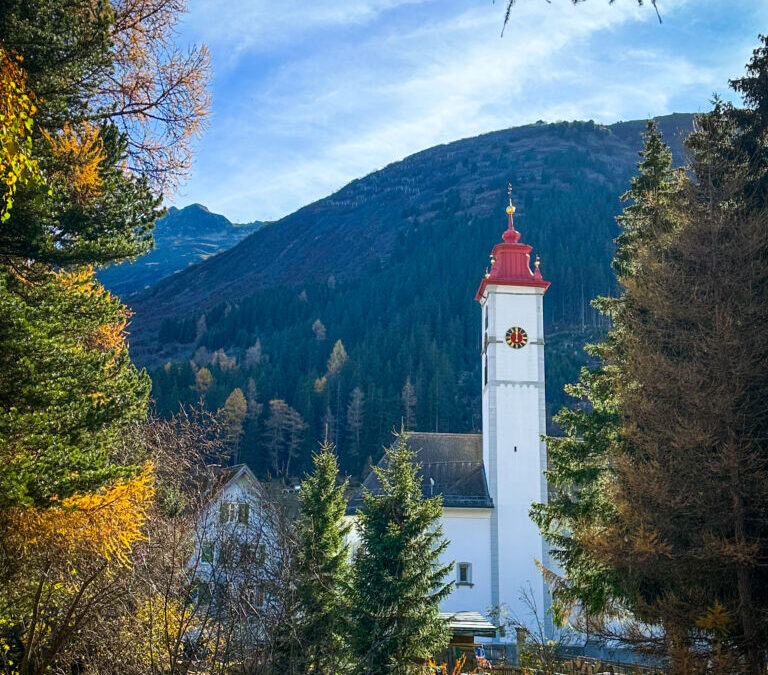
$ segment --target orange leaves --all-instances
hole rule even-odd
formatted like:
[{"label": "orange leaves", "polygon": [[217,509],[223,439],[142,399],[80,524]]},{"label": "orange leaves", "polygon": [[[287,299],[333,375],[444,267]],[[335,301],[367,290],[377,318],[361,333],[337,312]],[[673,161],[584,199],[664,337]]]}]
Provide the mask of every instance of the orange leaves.
[{"label": "orange leaves", "polygon": [[119,351],[123,349],[125,345],[125,338],[126,334],[125,329],[127,325],[127,309],[126,311],[126,318],[117,323],[104,325],[100,326],[89,334],[86,341],[88,347],[95,348],[105,351]]},{"label": "orange leaves", "polygon": [[75,129],[66,123],[62,130],[55,134],[42,133],[50,145],[53,156],[60,160],[59,167],[54,176],[63,181],[65,189],[80,204],[86,203],[100,192],[102,180],[98,170],[101,163],[106,157],[99,128],[85,121],[81,129]]},{"label": "orange leaves", "polygon": [[708,608],[705,615],[696,620],[696,626],[703,630],[710,631],[715,633],[723,637],[727,636],[728,631],[727,628],[730,621],[730,616],[728,612],[720,602],[716,599],[713,605]]},{"label": "orange leaves", "polygon": [[100,295],[108,293],[95,279],[93,266],[85,266],[70,272],[61,272],[57,275],[60,283],[66,288],[80,295],[96,293]]},{"label": "orange leaves", "polygon": [[[97,326],[86,335],[82,345],[88,349],[97,349],[101,351],[113,351],[117,353],[125,348],[126,329],[131,313],[127,307],[122,307],[119,320]],[[58,279],[64,287],[78,295],[109,299],[112,295],[95,279],[93,266],[87,266],[71,272],[57,272]]]},{"label": "orange leaves", "polygon": [[119,480],[97,493],[85,495],[77,493],[65,499],[56,499],[50,508],[20,508],[11,514],[13,536],[17,538],[17,544],[22,548],[52,549],[66,554],[87,551],[124,565],[128,565],[128,556],[134,543],[143,538],[142,531],[154,495],[153,476],[153,465],[147,464],[139,475],[129,480]]},{"label": "orange leaves", "polygon": [[14,193],[20,183],[41,182],[38,164],[31,156],[31,135],[33,120],[36,108],[25,85],[25,74],[19,65],[21,57],[14,58],[0,47],[0,222],[9,219]]},{"label": "orange leaves", "polygon": [[128,140],[129,170],[147,176],[156,188],[172,188],[191,165],[192,142],[201,135],[209,111],[211,98],[206,89],[210,74],[210,57],[205,46],[195,47],[184,53],[175,46],[175,27],[185,9],[185,0],[112,0],[114,20],[110,36],[113,44],[114,69],[112,75],[99,92],[100,97],[112,103],[108,117],[117,123]]}]

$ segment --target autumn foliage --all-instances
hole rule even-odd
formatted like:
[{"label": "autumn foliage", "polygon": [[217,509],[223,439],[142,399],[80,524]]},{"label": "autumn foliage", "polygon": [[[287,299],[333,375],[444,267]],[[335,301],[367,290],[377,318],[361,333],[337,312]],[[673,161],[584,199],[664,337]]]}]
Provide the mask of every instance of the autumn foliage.
[{"label": "autumn foliage", "polygon": [[53,505],[46,508],[16,508],[7,513],[8,523],[6,546],[17,546],[19,551],[27,552],[33,549],[46,549],[53,548],[61,552],[81,553],[88,551],[107,560],[115,559],[122,564],[128,564],[132,545],[144,537],[143,529],[154,494],[153,483],[153,465],[147,464],[138,476],[128,479],[119,479],[103,489],[91,494],[75,494],[63,499],[55,498],[51,500]]},{"label": "autumn foliage", "polygon": [[103,180],[99,172],[99,166],[106,156],[99,128],[86,121],[78,131],[67,123],[56,135],[43,130],[43,135],[50,147],[51,154],[57,159],[57,168],[50,176],[51,181],[60,181],[60,187],[80,203],[85,204],[100,191]]},{"label": "autumn foliage", "polygon": [[623,294],[597,302],[614,322],[606,340],[591,349],[600,362],[597,368],[585,371],[572,392],[590,404],[562,412],[557,418],[567,436],[549,439],[550,461],[548,476],[557,489],[549,503],[534,506],[533,513],[567,574],[562,577],[550,573],[559,619],[564,620],[571,608],[590,630],[670,657],[673,673],[764,673],[768,638],[768,574],[768,530],[765,517],[768,494],[767,449],[768,347],[764,336],[768,330],[768,164],[762,150],[768,141],[768,127],[763,112],[768,101],[768,37],[747,66],[747,76],[732,83],[746,98],[746,109],[717,102],[712,112],[698,116],[694,133],[685,141],[690,154],[688,172],[672,169],[672,153],[650,123],[637,177],[632,179],[614,266]]},{"label": "autumn foliage", "polygon": [[31,134],[33,129],[33,117],[37,109],[26,87],[26,76],[21,66],[21,57],[12,55],[0,45],[0,186],[0,222],[9,219],[14,195],[20,183],[40,183],[39,167],[32,154]]}]

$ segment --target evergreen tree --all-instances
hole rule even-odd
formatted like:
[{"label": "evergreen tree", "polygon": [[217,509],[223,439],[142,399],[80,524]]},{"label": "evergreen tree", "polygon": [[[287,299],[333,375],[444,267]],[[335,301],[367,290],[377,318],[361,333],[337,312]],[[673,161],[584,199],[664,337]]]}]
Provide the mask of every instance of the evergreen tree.
[{"label": "evergreen tree", "polygon": [[224,440],[228,447],[233,453],[235,462],[239,461],[239,447],[240,439],[243,433],[243,424],[248,412],[247,402],[241,389],[235,388],[227,398],[223,406],[219,411],[219,417],[223,425]]},{"label": "evergreen tree", "polygon": [[[40,171],[46,190],[28,175],[21,182],[7,171],[2,182],[13,179],[12,209],[3,189],[0,236],[0,350],[3,383],[0,422],[0,478],[9,502],[44,505],[52,498],[95,489],[117,475],[130,473],[130,468],[115,465],[115,449],[126,426],[146,415],[149,378],[130,364],[124,333],[130,313],[93,279],[93,267],[142,254],[152,245],[151,225],[160,213],[162,176],[184,170],[170,155],[188,150],[207,106],[203,89],[207,57],[186,59],[170,46],[167,37],[181,7],[166,5],[162,12],[149,11],[145,3],[101,3],[97,9],[88,0],[11,0],[0,4],[0,57],[16,56],[26,72],[26,88],[37,112],[26,110],[23,139],[2,139],[0,157],[15,147],[22,154],[12,158],[18,170],[31,158]],[[5,92],[7,69],[0,66],[2,133],[15,135],[14,102]],[[164,149],[156,141],[173,127],[181,133],[176,148]],[[134,96],[141,89],[141,104]]]},{"label": "evergreen tree", "polygon": [[295,580],[299,605],[298,639],[303,656],[303,671],[326,675],[342,672],[348,657],[348,650],[346,645],[349,577],[348,548],[345,542],[350,527],[343,522],[346,506],[345,494],[347,482],[338,484],[338,462],[332,445],[326,440],[314,458],[314,471],[303,480],[299,494],[299,513],[295,528],[297,547],[295,558]]},{"label": "evergreen tree", "polygon": [[265,445],[270,455],[273,470],[277,474],[289,476],[291,462],[297,455],[307,426],[300,414],[283,400],[276,399],[269,402],[270,414],[265,423]]},{"label": "evergreen tree", "polygon": [[408,376],[401,392],[401,397],[403,402],[404,416],[404,425],[406,430],[412,430],[415,422],[415,413],[417,405],[417,400],[414,387],[411,382],[410,376]]},{"label": "evergreen tree", "polygon": [[357,513],[360,543],[353,565],[353,591],[350,617],[352,646],[360,672],[366,675],[404,675],[420,671],[422,661],[446,645],[448,639],[447,626],[439,617],[439,602],[450,593],[452,584],[442,584],[451,566],[440,564],[439,559],[447,545],[438,522],[442,512],[442,497],[423,498],[414,452],[407,445],[407,435],[402,429],[386,452],[386,466],[374,469],[381,485],[380,492],[364,491],[362,508]]},{"label": "evergreen tree", "polygon": [[0,508],[22,504],[47,506],[54,497],[63,498],[95,489],[114,477],[125,476],[129,470],[111,463],[112,454],[128,424],[145,416],[150,386],[149,377],[131,364],[125,339],[128,311],[119,301],[108,294],[88,270],[74,274],[49,272],[31,286],[0,266],[0,450]]},{"label": "evergreen tree", "polygon": [[[624,339],[626,335],[626,295],[615,299],[601,298],[594,303],[613,319],[613,327],[605,341],[588,347],[589,353],[600,360],[600,366],[582,369],[578,384],[565,388],[570,395],[587,404],[574,408],[563,408],[555,418],[565,436],[547,438],[548,454],[547,480],[556,490],[547,504],[534,504],[531,515],[553,547],[550,552],[566,573],[560,580],[550,573],[556,619],[562,622],[576,605],[588,615],[599,616],[633,604],[633,590],[629,581],[590,547],[595,532],[604,531],[618,516],[611,490],[615,477],[612,459],[623,442],[620,420],[618,393],[619,381],[624,375]],[[672,170],[670,153],[653,123],[649,121],[637,176],[632,178],[629,191],[621,198],[630,203],[618,219],[621,227],[614,267],[620,279],[627,284],[638,270],[638,255],[642,247],[658,245],[658,236],[671,228],[673,195],[679,192],[679,176]]]},{"label": "evergreen tree", "polygon": [[365,409],[365,398],[363,392],[359,387],[355,387],[350,394],[350,399],[347,408],[347,428],[349,436],[348,452],[353,460],[359,455],[361,444],[361,433],[364,425]]},{"label": "evergreen tree", "polygon": [[647,141],[645,160],[629,194],[635,201],[625,212],[616,269],[624,293],[619,299],[599,303],[612,314],[614,325],[607,341],[595,348],[603,367],[584,374],[575,394],[585,394],[593,410],[560,415],[568,437],[550,441],[550,479],[560,490],[550,504],[534,507],[534,515],[555,548],[568,576],[554,589],[558,601],[579,600],[587,610],[602,610],[614,599],[648,625],[662,626],[674,672],[764,672],[768,637],[766,577],[760,561],[768,552],[768,532],[762,516],[768,503],[764,403],[767,393],[765,333],[768,323],[764,297],[768,282],[768,246],[763,179],[768,173],[768,156],[764,151],[764,102],[768,100],[768,59],[765,45],[757,50],[741,86],[748,88],[747,107],[740,109],[717,102],[712,113],[700,116],[690,140],[692,181],[682,174],[657,182],[660,176],[670,176],[663,146],[651,136]]}]

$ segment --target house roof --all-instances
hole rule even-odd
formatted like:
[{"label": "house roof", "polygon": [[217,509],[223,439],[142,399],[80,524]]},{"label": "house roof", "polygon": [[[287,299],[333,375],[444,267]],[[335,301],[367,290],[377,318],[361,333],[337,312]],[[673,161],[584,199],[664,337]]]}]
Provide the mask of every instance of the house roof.
[{"label": "house roof", "polygon": [[216,494],[237,480],[242,476],[246,476],[253,486],[258,486],[259,482],[249,467],[246,464],[242,463],[231,466],[217,466],[212,468],[215,480],[211,487],[212,496]]},{"label": "house roof", "polygon": [[[493,503],[489,494],[482,456],[482,434],[458,434],[417,432],[409,435],[407,444],[416,454],[417,461],[421,464],[419,474],[422,479],[422,492],[425,497],[442,495],[443,507],[486,508],[493,508]],[[366,478],[361,489],[350,501],[347,508],[347,514],[354,514],[362,504],[362,492],[366,489],[375,494],[381,490],[381,484],[375,473],[371,472]],[[387,459],[385,455],[378,463],[378,467],[385,467]]]},{"label": "house roof", "polygon": [[464,635],[494,637],[498,628],[488,621],[480,612],[466,611],[462,612],[440,612],[440,618],[449,623],[450,630],[455,635]]}]

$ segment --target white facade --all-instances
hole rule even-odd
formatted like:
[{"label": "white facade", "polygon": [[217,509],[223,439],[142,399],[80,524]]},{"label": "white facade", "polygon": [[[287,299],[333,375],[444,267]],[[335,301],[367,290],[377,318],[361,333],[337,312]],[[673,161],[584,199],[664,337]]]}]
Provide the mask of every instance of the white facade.
[{"label": "white facade", "polygon": [[[477,508],[453,508],[444,508],[441,523],[444,534],[449,543],[443,556],[443,564],[454,562],[453,580],[455,585],[453,591],[442,603],[441,610],[447,612],[478,611],[485,615],[494,604],[492,598],[490,581],[492,573],[491,548],[490,549],[492,515],[493,509]],[[464,563],[470,564],[469,578],[463,583],[459,577],[459,566]]]},{"label": "white facade", "polygon": [[[543,302],[549,283],[542,278],[537,261],[534,272],[530,267],[531,247],[522,243],[513,223],[514,205],[507,207],[508,227],[492,253],[492,268],[482,281],[476,297],[481,306],[482,354],[482,440],[475,434],[414,433],[409,441],[422,467],[422,487],[426,497],[439,492],[443,497],[442,530],[449,543],[440,561],[443,565],[454,562],[454,591],[442,602],[442,612],[478,612],[486,616],[497,615],[502,622],[508,619],[535,629],[531,603],[548,636],[554,632],[548,612],[551,600],[538,564],[549,567],[547,544],[529,515],[532,504],[547,502],[546,447],[541,438],[546,432]],[[364,481],[364,488],[375,492],[378,482],[373,474]],[[354,513],[354,499],[347,512]],[[506,640],[516,637],[507,633]]]},{"label": "white facade", "polygon": [[221,485],[216,486],[210,500],[200,515],[195,530],[195,551],[189,563],[190,573],[206,586],[205,593],[212,601],[225,587],[232,591],[244,585],[252,589],[254,605],[260,605],[263,600],[259,576],[263,573],[265,555],[272,547],[273,534],[269,517],[265,514],[258,481],[247,466],[241,465],[227,470],[228,475]]},{"label": "white facade", "polygon": [[529,514],[532,504],[547,502],[548,494],[544,472],[547,466],[546,446],[542,439],[546,431],[543,301],[549,283],[542,279],[537,261],[533,272],[530,267],[531,247],[521,243],[513,222],[515,207],[510,203],[507,209],[508,227],[493,250],[491,270],[485,277],[475,298],[481,303],[482,356],[482,460],[492,506],[481,516],[476,509],[445,509],[442,522],[446,536],[452,540],[445,557],[456,561],[456,577],[466,581],[468,561],[472,563],[472,586],[469,594],[461,584],[444,603],[444,610],[498,611],[500,616],[533,627],[533,608],[548,635],[554,628],[548,613],[551,598],[538,565],[549,566],[547,545]]},{"label": "white facade", "polygon": [[[491,607],[505,607],[512,617],[524,623],[530,620],[530,608],[519,598],[522,591],[530,591],[538,611],[543,615],[550,605],[543,578],[535,562],[547,563],[545,541],[528,514],[532,503],[547,501],[547,487],[543,472],[546,467],[546,448],[540,437],[546,432],[544,364],[543,302],[544,287],[497,285],[489,283],[481,300],[484,344],[482,371],[483,460],[494,505],[490,521],[491,574],[490,583]],[[507,330],[520,328],[527,333],[527,345],[513,349],[506,341]]]}]

